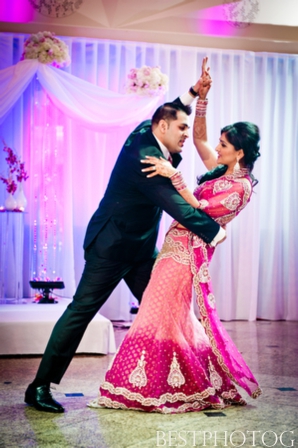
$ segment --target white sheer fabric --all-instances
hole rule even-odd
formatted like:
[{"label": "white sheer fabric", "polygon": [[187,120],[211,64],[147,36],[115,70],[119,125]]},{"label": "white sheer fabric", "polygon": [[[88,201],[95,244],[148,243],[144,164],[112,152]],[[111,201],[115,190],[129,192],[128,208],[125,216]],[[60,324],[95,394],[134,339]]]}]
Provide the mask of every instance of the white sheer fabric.
[{"label": "white sheer fabric", "polygon": [[[158,66],[169,76],[170,89],[165,100],[173,99],[186,90],[199,76],[202,57],[208,54],[214,82],[209,97],[208,126],[210,143],[216,145],[222,126],[237,121],[253,121],[260,127],[262,156],[256,163],[254,174],[259,179],[251,203],[229,227],[227,240],[217,248],[211,269],[219,314],[222,319],[284,319],[293,320],[298,318],[298,245],[295,226],[298,222],[297,200],[298,94],[298,56],[247,52],[75,38],[62,38],[70,47],[72,63],[67,69],[62,70],[40,65],[34,61],[19,62],[25,36],[2,33],[0,37],[0,67],[1,71],[0,104],[1,115],[5,114],[0,130],[0,136],[24,158],[30,177],[24,185],[29,204],[25,214],[24,295],[30,296],[29,279],[33,276],[61,277],[67,286],[62,294],[71,297],[80,278],[84,263],[82,245],[86,226],[104,192],[113,165],[125,139],[136,123],[149,116],[158,104],[143,98],[136,100],[124,93],[125,78],[130,68],[143,65]],[[132,297],[125,284],[120,284],[102,310],[102,314],[111,319],[127,319]],[[189,138],[184,150],[181,169],[190,187],[194,188],[196,176],[205,171]],[[22,68],[18,87],[8,88],[8,78],[13,64]],[[167,215],[163,217],[159,240],[160,244],[171,220]],[[0,154],[0,173],[5,169],[4,155]],[[5,187],[0,189],[0,201],[4,203]],[[115,130],[116,121],[124,125]],[[82,94],[86,86],[88,94]]]},{"label": "white sheer fabric", "polygon": [[143,120],[150,116],[155,109],[159,99],[158,97],[149,98],[135,95],[131,96],[113,92],[94,85],[57,68],[45,65],[35,60],[24,60],[11,67],[7,68],[0,72],[0,118],[3,119],[17,101],[35,75],[54,105],[67,116],[77,121],[86,127],[105,132],[111,129],[133,124]]}]

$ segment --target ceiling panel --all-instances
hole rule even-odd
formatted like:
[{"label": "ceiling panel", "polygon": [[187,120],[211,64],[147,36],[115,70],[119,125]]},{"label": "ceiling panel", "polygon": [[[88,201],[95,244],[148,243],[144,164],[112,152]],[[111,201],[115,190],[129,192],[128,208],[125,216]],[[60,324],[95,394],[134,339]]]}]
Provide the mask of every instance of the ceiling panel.
[{"label": "ceiling panel", "polygon": [[[29,33],[46,30],[52,31],[59,35],[73,35],[78,36],[128,40],[138,40],[171,44],[225,48],[240,48],[256,51],[270,51],[294,53],[298,54],[298,0],[236,0],[232,1],[222,0],[82,0],[80,6],[71,14],[60,14],[60,17],[53,17],[53,8],[50,15],[46,14],[47,9],[43,8],[43,14],[34,9],[31,2],[42,5],[61,5],[66,4],[59,0],[12,0],[0,2],[0,31],[6,31]],[[73,3],[79,5],[78,0]]]}]

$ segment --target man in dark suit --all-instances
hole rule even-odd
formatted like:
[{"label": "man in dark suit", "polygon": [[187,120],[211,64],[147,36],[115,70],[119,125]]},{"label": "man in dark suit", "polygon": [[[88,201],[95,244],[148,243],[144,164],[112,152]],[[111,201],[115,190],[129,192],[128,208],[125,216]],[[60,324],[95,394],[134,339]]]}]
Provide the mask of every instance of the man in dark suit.
[{"label": "man in dark suit", "polygon": [[29,385],[25,394],[25,402],[42,411],[53,412],[64,412],[63,408],[50,394],[50,382],[59,383],[71,361],[89,323],[105,302],[119,282],[124,279],[134,296],[140,301],[150,277],[151,270],[157,254],[156,243],[161,216],[163,210],[209,244],[220,231],[220,226],[202,211],[192,207],[179,195],[168,178],[157,176],[148,179],[142,169],[141,160],[147,155],[167,158],[171,155],[173,166],[177,166],[181,159],[180,153],[185,140],[189,135],[189,124],[188,117],[191,113],[190,102],[194,99],[195,91],[191,87],[190,92],[172,102],[159,107],[151,119],[141,123],[127,139],[120,153],[113,170],[104,196],[91,219],[87,228],[84,244],[86,262],[82,276],[72,302],[55,325],[34,381]]}]

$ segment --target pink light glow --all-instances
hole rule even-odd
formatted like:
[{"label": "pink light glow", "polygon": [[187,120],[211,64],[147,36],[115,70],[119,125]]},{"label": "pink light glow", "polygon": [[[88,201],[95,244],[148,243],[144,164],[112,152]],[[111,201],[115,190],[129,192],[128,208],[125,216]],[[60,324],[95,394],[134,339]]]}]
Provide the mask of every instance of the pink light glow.
[{"label": "pink light glow", "polygon": [[235,36],[238,32],[237,28],[232,26],[227,22],[219,20],[200,20],[197,25],[198,32],[201,34],[211,36],[228,37]]},{"label": "pink light glow", "polygon": [[197,28],[199,33],[204,35],[217,36],[228,37],[233,36],[237,34],[237,29],[231,26],[226,19],[224,9],[226,5],[219,5],[214,7],[203,9],[198,12],[197,19]]},{"label": "pink light glow", "polygon": [[2,0],[0,3],[0,22],[17,22],[21,23],[28,22],[32,21],[34,16],[34,10],[29,1],[21,0]]},{"label": "pink light glow", "polygon": [[216,6],[209,8],[202,9],[198,11],[198,16],[196,17],[202,19],[207,20],[220,20],[224,21],[225,20],[224,9],[224,5],[220,5]]}]

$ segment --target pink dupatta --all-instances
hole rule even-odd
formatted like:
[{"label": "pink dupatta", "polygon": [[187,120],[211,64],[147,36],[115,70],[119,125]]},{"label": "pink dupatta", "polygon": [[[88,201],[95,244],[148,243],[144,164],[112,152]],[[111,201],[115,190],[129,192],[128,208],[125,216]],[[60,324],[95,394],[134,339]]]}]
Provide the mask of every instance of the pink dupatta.
[{"label": "pink dupatta", "polygon": [[[214,296],[212,290],[211,281],[209,273],[209,264],[212,258],[214,252],[214,248],[204,242],[191,232],[189,235],[189,249],[191,256],[191,266],[195,291],[203,325],[212,347],[213,352],[222,368],[231,379],[233,381],[244,389],[252,398],[257,398],[261,393],[258,383],[235,345],[219,319],[216,309]],[[195,195],[200,202],[200,207],[221,225],[225,225],[232,219],[246,206],[250,199],[252,191],[252,186],[247,170],[242,169],[235,174],[223,176],[204,183],[197,188]]]}]

